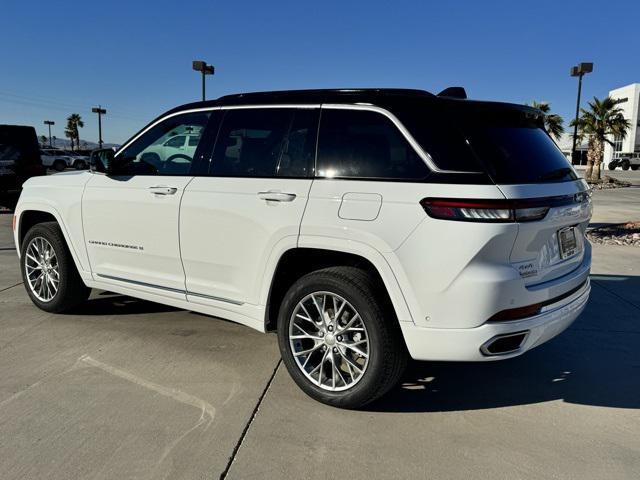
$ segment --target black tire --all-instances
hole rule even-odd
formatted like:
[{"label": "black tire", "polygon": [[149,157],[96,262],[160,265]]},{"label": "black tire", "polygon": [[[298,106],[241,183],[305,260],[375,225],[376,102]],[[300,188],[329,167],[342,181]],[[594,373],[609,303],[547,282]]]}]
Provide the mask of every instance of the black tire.
[{"label": "black tire", "polygon": [[623,161],[621,164],[621,166],[622,170],[626,171],[629,170],[630,166],[630,162],[628,161]]},{"label": "black tire", "polygon": [[86,162],[83,160],[79,160],[74,163],[74,168],[77,170],[82,170],[86,169]]},{"label": "black tire", "polygon": [[608,164],[608,169],[611,170],[615,170],[615,169],[617,165],[617,164],[612,162]]},{"label": "black tire", "polygon": [[66,169],[67,165],[63,160],[56,160],[53,164],[53,169],[59,172],[63,171]]},{"label": "black tire", "polygon": [[[278,320],[278,333],[279,345],[283,361],[292,378],[307,395],[323,403],[337,407],[352,409],[359,408],[381,397],[397,384],[407,364],[408,354],[397,320],[382,286],[364,270],[353,267],[332,267],[311,272],[297,280],[286,294],[280,308]],[[359,314],[366,328],[369,342],[368,351],[368,364],[361,377],[352,387],[341,391],[332,391],[321,388],[306,377],[294,359],[289,339],[289,326],[296,307],[300,301],[310,294],[318,292],[327,292],[336,294],[349,302]]]},{"label": "black tire", "polygon": [[633,165],[629,168],[632,168],[630,169],[634,171],[638,170],[639,166],[637,165]]},{"label": "black tire", "polygon": [[[69,310],[88,299],[91,289],[84,284],[77,270],[72,257],[60,228],[56,222],[47,222],[34,225],[27,233],[21,244],[21,271],[24,285],[30,298],[36,306],[45,311],[55,313],[61,313]],[[27,250],[32,241],[39,237],[45,239],[52,247],[56,255],[59,274],[58,290],[49,301],[43,301],[36,296],[29,285],[26,272]]]}]

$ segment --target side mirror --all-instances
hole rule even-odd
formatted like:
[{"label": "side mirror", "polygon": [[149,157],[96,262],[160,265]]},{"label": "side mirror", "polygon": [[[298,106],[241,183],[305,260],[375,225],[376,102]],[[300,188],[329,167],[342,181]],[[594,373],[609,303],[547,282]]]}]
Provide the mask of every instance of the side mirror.
[{"label": "side mirror", "polygon": [[95,150],[91,152],[89,164],[90,164],[90,170],[93,172],[105,173],[107,175],[113,174],[114,168],[114,161],[115,151],[110,148],[106,149],[101,149]]}]

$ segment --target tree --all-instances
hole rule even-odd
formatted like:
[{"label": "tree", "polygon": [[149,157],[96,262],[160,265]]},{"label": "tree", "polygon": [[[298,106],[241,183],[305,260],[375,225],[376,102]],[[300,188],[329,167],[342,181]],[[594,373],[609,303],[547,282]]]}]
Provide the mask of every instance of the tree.
[{"label": "tree", "polygon": [[74,133],[71,129],[67,128],[64,132],[66,137],[69,138],[70,142],[70,149],[73,150],[74,148],[74,137],[75,139]]},{"label": "tree", "polygon": [[541,102],[533,101],[531,104],[532,107],[538,109],[542,111],[544,115],[544,122],[545,128],[558,142],[564,132],[564,121],[562,117],[557,114],[551,113],[550,104],[547,102]]},{"label": "tree", "polygon": [[[609,96],[601,100],[595,97],[588,104],[590,109],[580,109],[581,114],[577,121],[579,136],[588,138],[587,167],[585,174],[586,180],[599,181],[601,174],[601,165],[603,160],[605,142],[613,146],[612,138],[624,139],[630,126],[630,121],[624,118],[622,109],[618,107],[618,102]],[[576,123],[574,119],[572,126]]]},{"label": "tree", "polygon": [[46,135],[42,135],[39,137],[42,147],[46,147],[48,142],[48,137],[44,136]]},{"label": "tree", "polygon": [[[80,115],[76,113],[72,113],[67,119],[67,130],[71,131],[73,135],[73,139],[74,139],[78,149],[80,145],[79,132],[79,128],[84,128],[84,123]],[[73,140],[72,142],[72,150],[73,148]]]}]

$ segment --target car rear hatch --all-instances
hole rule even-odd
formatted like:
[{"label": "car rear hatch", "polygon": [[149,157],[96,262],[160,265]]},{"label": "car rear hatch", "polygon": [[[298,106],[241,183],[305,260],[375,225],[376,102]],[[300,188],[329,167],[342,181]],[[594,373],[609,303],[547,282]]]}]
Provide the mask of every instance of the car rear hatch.
[{"label": "car rear hatch", "polygon": [[538,110],[513,105],[482,102],[469,102],[460,123],[468,143],[492,179],[504,194],[507,203],[513,209],[518,225],[518,233],[509,259],[528,287],[551,281],[575,271],[582,263],[585,255],[585,232],[592,213],[590,194],[586,182],[579,178],[560,150],[544,129],[543,117]]}]

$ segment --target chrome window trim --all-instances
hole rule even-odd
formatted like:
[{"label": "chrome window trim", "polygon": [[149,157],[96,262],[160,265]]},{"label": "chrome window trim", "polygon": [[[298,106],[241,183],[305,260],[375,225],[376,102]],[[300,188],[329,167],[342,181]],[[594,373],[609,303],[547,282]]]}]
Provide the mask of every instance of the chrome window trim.
[{"label": "chrome window trim", "polygon": [[145,133],[160,123],[170,118],[180,115],[192,113],[222,110],[257,109],[267,108],[322,109],[334,109],[349,110],[370,111],[383,115],[391,121],[401,133],[418,155],[433,172],[444,174],[481,174],[484,172],[476,171],[463,171],[442,169],[437,166],[428,152],[424,151],[415,139],[398,118],[386,109],[368,103],[340,104],[325,103],[325,104],[266,104],[235,105],[206,107],[184,110],[166,115],[162,117],[141,131],[134,137],[119,148],[114,157],[118,157],[117,156]]},{"label": "chrome window trim", "polygon": [[123,151],[144,134],[151,129],[160,123],[170,118],[180,115],[192,113],[212,111],[223,110],[233,110],[257,108],[286,108],[307,109],[320,108],[321,104],[274,104],[272,105],[234,105],[224,106],[206,107],[184,110],[166,115],[160,118],[156,121],[148,126],[119,148],[114,157],[116,157]]}]

